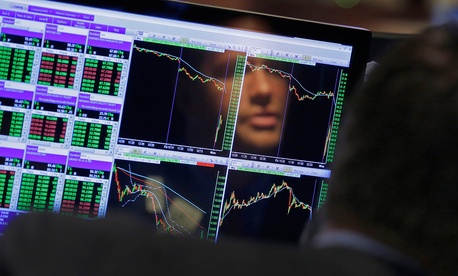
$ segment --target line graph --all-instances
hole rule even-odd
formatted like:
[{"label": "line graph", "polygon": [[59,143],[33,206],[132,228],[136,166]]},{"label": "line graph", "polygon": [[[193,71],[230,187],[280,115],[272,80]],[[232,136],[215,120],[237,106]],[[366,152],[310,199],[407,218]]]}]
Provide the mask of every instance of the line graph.
[{"label": "line graph", "polygon": [[[265,72],[266,77],[273,76],[270,78],[284,79],[287,83],[286,90],[287,97],[283,120],[281,139],[275,157],[316,162],[325,162],[333,159],[327,155],[333,156],[334,147],[328,145],[334,142],[335,132],[340,121],[340,115],[345,88],[347,75],[343,68],[322,64],[308,65],[248,56],[246,64],[246,75]],[[242,101],[245,93],[250,94],[249,87],[244,85],[242,89]],[[256,102],[255,93],[252,97],[252,102]],[[239,148],[235,141],[234,148]],[[257,152],[246,152],[255,154]]]},{"label": "line graph", "polygon": [[[233,131],[228,121],[229,103],[233,97],[238,97],[232,93],[232,83],[227,83],[238,74],[235,60],[228,57],[237,55],[233,51],[216,52],[170,45],[140,41],[135,41],[127,87],[123,118],[136,118],[135,124],[127,121],[121,122],[120,137],[162,143],[203,148],[212,150],[223,151],[225,133]],[[214,64],[217,69],[209,69],[209,63],[215,60],[226,60],[223,64]],[[139,124],[145,128],[154,127],[155,132],[146,132],[138,128]],[[218,75],[214,72],[224,72]]]},{"label": "line graph", "polygon": [[[334,93],[332,91],[326,92],[328,91],[323,91],[313,92],[304,87],[304,85],[292,74],[284,71],[280,69],[270,68],[267,64],[263,64],[259,66],[252,63],[252,62],[248,61],[247,66],[252,72],[257,71],[266,70],[271,73],[275,73],[282,77],[290,80],[289,91],[294,93],[298,101],[302,101],[307,99],[312,100],[316,99],[318,97],[325,97],[328,99],[334,97]],[[296,86],[291,83],[297,83],[298,87],[305,92],[303,95],[300,95]]]},{"label": "line graph", "polygon": [[231,170],[228,175],[228,179],[219,224],[219,233],[221,237],[229,236],[233,235],[258,239],[269,239],[289,241],[294,241],[299,238],[303,228],[311,216],[317,193],[318,184],[315,179],[306,177],[298,178],[273,175],[265,175],[249,172]]},{"label": "line graph", "polygon": [[[191,167],[187,168],[183,165],[170,163],[155,164],[143,163],[121,160],[116,160],[113,172],[108,211],[118,209],[143,215],[154,224],[159,233],[198,238],[202,239],[208,236],[210,218],[218,170],[202,167]],[[176,175],[175,171],[180,171],[180,175]],[[192,178],[194,182],[190,182]]]},{"label": "line graph", "polygon": [[289,195],[287,206],[288,206],[287,214],[289,214],[292,208],[298,208],[311,211],[311,207],[309,204],[302,202],[298,199],[294,193],[293,189],[283,180],[282,184],[277,185],[274,183],[271,188],[267,193],[259,192],[254,196],[251,196],[248,200],[242,199],[238,199],[235,194],[233,190],[229,199],[225,201],[223,213],[220,223],[221,225],[225,217],[234,209],[240,209],[248,207],[259,202],[259,201],[274,198],[278,195],[277,194],[285,190]]},{"label": "line graph", "polygon": [[[175,220],[172,217],[170,209],[170,205],[177,206],[178,210],[182,212],[186,218],[193,222],[196,227],[203,230],[205,228],[197,222],[194,218],[190,216],[188,212],[184,210],[178,205],[174,201],[167,193],[168,188],[161,182],[156,179],[150,178],[146,179],[153,182],[155,184],[139,184],[147,181],[140,179],[137,175],[133,175],[130,171],[118,167],[115,171],[115,180],[117,184],[118,200],[122,203],[126,196],[135,196],[131,199],[127,199],[123,204],[123,207],[132,202],[135,202],[139,196],[145,197],[151,201],[151,205],[155,214],[156,226],[163,232],[170,232],[174,234],[179,234],[184,235],[184,232],[190,233]],[[126,186],[122,189],[119,179],[118,172],[120,172],[128,176],[131,180],[131,187]],[[205,212],[191,203],[191,205],[201,212],[203,216]],[[182,195],[176,195],[183,199]],[[163,199],[159,198],[163,196]]]},{"label": "line graph", "polygon": [[[217,90],[227,93],[227,89],[225,87],[225,83],[219,79],[209,76],[202,72],[197,69],[180,57],[165,53],[157,51],[139,47],[134,44],[134,49],[140,52],[151,53],[159,57],[165,57],[172,61],[177,61],[179,65],[178,72],[184,72],[187,77],[192,80],[199,80],[203,83],[212,82]],[[182,62],[185,65],[181,66]],[[189,69],[185,68],[186,65]]]}]

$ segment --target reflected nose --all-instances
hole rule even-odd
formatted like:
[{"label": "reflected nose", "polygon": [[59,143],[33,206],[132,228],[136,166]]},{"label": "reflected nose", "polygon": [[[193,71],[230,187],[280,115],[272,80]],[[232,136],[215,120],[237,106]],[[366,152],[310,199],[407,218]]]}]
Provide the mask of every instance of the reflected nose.
[{"label": "reflected nose", "polygon": [[250,94],[250,102],[254,104],[263,105],[267,105],[271,100],[271,96],[272,91],[271,90],[272,88],[269,82],[269,77],[271,76],[266,70],[261,70],[253,73],[250,77],[250,82],[251,82],[249,94]]}]

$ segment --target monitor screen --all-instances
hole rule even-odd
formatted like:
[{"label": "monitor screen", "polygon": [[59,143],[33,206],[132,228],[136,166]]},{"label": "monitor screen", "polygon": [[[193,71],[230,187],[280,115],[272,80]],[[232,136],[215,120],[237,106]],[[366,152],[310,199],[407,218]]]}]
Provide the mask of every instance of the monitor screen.
[{"label": "monitor screen", "polygon": [[102,219],[123,211],[152,222],[160,233],[215,241],[229,237],[290,242],[297,242],[304,227],[326,199],[336,141],[347,98],[363,73],[368,58],[371,32],[365,29],[321,23],[173,1],[154,1],[136,11],[131,7],[92,6],[51,1],[6,0],[0,2],[0,191],[1,232],[16,216],[30,212],[51,212],[91,219]]}]

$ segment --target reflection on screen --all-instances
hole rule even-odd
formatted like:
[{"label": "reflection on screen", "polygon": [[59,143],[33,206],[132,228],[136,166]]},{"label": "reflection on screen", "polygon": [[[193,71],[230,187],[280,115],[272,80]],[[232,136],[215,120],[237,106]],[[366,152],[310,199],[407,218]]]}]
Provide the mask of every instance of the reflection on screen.
[{"label": "reflection on screen", "polygon": [[160,233],[215,241],[232,236],[247,238],[296,242],[303,228],[325,199],[348,81],[354,53],[354,45],[252,32],[149,16],[145,17],[55,3],[15,1],[15,6],[4,0],[1,5],[0,77],[0,207],[3,228],[16,216],[26,212],[53,212],[90,219],[104,218],[116,211],[130,212],[154,223]]}]

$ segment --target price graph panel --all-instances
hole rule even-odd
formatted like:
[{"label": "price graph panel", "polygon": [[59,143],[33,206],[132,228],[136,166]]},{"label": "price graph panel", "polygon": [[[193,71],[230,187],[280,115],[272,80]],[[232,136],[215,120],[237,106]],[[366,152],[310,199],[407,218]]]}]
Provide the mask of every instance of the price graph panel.
[{"label": "price graph panel", "polygon": [[142,163],[125,160],[115,160],[107,216],[110,217],[110,210],[120,210],[142,214],[156,226],[159,233],[203,239],[214,239],[217,225],[219,206],[215,212],[213,203],[221,201],[222,191],[218,188],[224,183],[225,167],[216,165],[212,166],[187,165],[175,163],[164,162],[160,164]]},{"label": "price graph panel", "polygon": [[[125,118],[136,116],[138,125],[146,127],[150,126],[155,130],[146,132],[132,125],[121,123],[120,137],[128,139],[196,147],[214,150],[222,151],[224,137],[226,130],[233,132],[233,122],[228,123],[227,117],[232,94],[232,79],[241,78],[243,71],[237,68],[236,57],[238,53],[233,51],[215,52],[140,41],[136,41],[132,55],[132,65],[129,75],[129,85],[127,90],[123,114]],[[215,68],[208,68],[208,63],[217,59],[227,60],[224,64],[218,66],[218,70],[224,73],[215,73]]]},{"label": "price graph panel", "polygon": [[[335,110],[339,108],[337,97],[344,90],[339,90],[346,80],[345,73],[339,67],[320,64],[310,65],[273,60],[251,56],[247,58],[246,69],[246,80],[250,75],[265,74],[270,78],[285,81],[285,91],[278,91],[274,93],[284,93],[288,95],[284,104],[285,108],[280,139],[277,148],[276,157],[315,162],[325,162],[329,148],[328,146],[333,128]],[[245,83],[242,89],[242,102],[245,96],[251,101],[255,102],[255,95]],[[258,152],[241,147],[235,139],[233,147],[234,151],[239,153],[258,154]]]},{"label": "price graph panel", "polygon": [[304,177],[299,178],[274,175],[263,175],[258,173],[230,170],[227,178],[227,182],[219,226],[219,240],[228,237],[238,237],[262,240],[273,240],[289,242],[297,242],[304,227],[312,214],[318,191],[319,185],[316,179]]},{"label": "price graph panel", "polygon": [[[334,116],[340,114],[341,104],[339,100],[339,96],[343,96],[345,90],[346,80],[346,74],[341,68],[319,64],[312,67],[306,66],[295,66],[293,73],[294,78],[290,85],[289,106],[287,117],[284,128],[284,139],[282,139],[281,154],[289,158],[307,160],[321,162],[326,162],[326,156],[331,135],[335,129],[333,124],[336,120]],[[303,131],[297,131],[298,126]],[[311,91],[311,95],[306,91]]]}]

